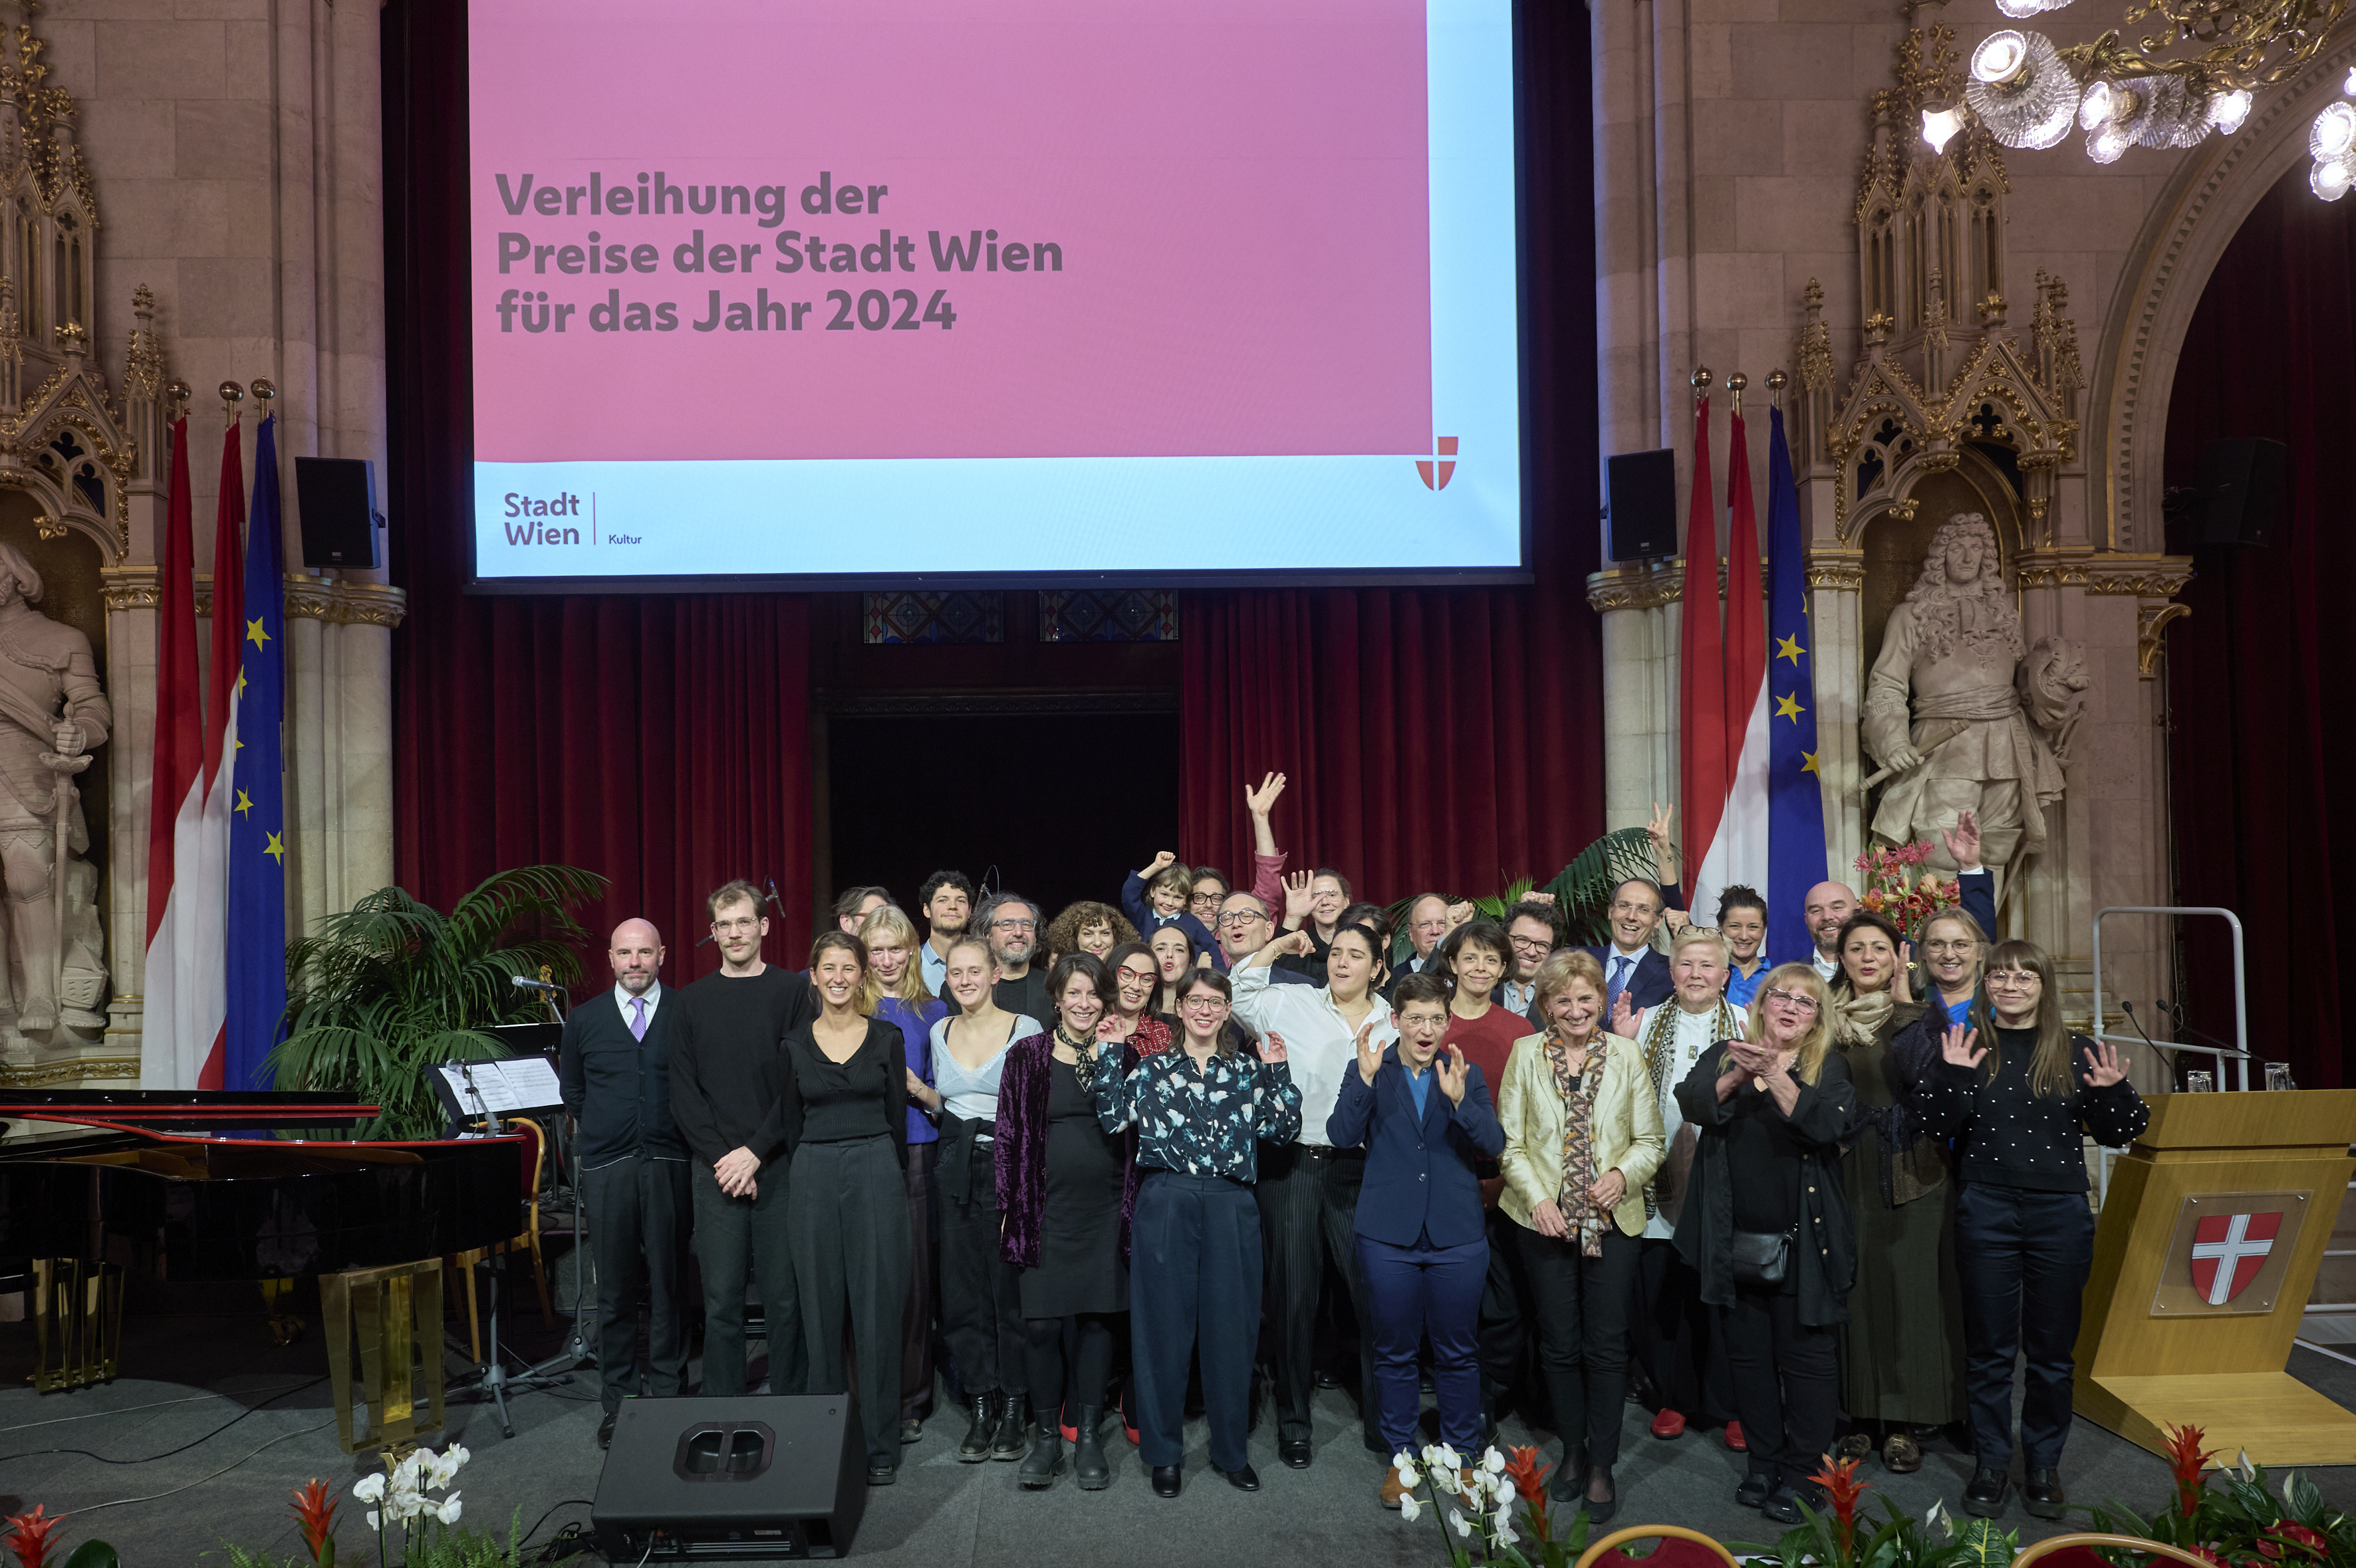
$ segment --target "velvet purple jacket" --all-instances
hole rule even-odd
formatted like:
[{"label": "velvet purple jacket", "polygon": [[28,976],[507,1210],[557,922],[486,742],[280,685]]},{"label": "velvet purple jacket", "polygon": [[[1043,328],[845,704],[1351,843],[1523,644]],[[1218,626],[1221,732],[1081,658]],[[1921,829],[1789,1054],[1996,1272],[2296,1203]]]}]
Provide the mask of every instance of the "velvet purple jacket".
[{"label": "velvet purple jacket", "polygon": [[[1021,1267],[1037,1267],[1040,1258],[1050,1072],[1054,1037],[1052,1031],[1026,1037],[1007,1048],[1001,1071],[993,1143],[997,1202],[1003,1217],[1001,1254],[1004,1261]],[[1124,1135],[1124,1166],[1120,1230],[1122,1253],[1127,1256],[1137,1187],[1136,1130],[1132,1125]],[[1141,1059],[1132,1046],[1123,1045],[1124,1071]]]}]

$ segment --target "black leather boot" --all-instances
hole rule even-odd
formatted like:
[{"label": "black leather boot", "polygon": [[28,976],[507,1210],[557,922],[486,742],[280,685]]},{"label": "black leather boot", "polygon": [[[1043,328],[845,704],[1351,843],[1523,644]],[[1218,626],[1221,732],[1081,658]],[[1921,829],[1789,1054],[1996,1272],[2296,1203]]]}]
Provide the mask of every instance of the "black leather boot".
[{"label": "black leather boot", "polygon": [[997,1423],[990,1442],[990,1457],[995,1461],[1012,1462],[1023,1457],[1029,1447],[1028,1407],[1026,1399],[1023,1395],[1008,1393],[1001,1396]]},{"label": "black leather boot", "polygon": [[1000,1417],[1000,1405],[1005,1396],[994,1391],[974,1394],[971,1403],[971,1423],[957,1449],[957,1458],[961,1463],[985,1463],[991,1458],[991,1437]]},{"label": "black leather boot", "polygon": [[1981,1466],[1965,1489],[1963,1503],[1965,1512],[1981,1518],[1995,1518],[2001,1515],[2008,1488],[2008,1478],[2006,1471]]},{"label": "black leather boot", "polygon": [[2055,1469],[2030,1469],[2026,1476],[2023,1487],[2024,1507],[2032,1516],[2051,1520],[2062,1519],[2067,1510],[2066,1497]]},{"label": "black leather boot", "polygon": [[1109,1466],[1099,1438],[1101,1412],[1099,1407],[1079,1407],[1073,1458],[1073,1468],[1077,1486],[1082,1489],[1105,1489],[1110,1483]]},{"label": "black leather boot", "polygon": [[1049,1488],[1065,1467],[1064,1446],[1055,1413],[1052,1412],[1036,1421],[1028,1452],[1022,1461],[1018,1472],[1018,1482],[1023,1488],[1041,1489]]}]

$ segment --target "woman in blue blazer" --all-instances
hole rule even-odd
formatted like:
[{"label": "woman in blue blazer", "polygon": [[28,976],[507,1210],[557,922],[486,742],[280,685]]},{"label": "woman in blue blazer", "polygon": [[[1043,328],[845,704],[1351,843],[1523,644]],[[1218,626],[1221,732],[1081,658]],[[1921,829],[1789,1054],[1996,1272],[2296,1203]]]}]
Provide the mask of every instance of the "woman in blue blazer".
[{"label": "woman in blue blazer", "polygon": [[[1479,1067],[1468,1064],[1460,1048],[1440,1049],[1448,1026],[1448,983],[1436,973],[1417,973],[1400,979],[1391,999],[1398,1041],[1388,1049],[1371,1039],[1371,1024],[1357,1036],[1356,1071],[1346,1071],[1326,1130],[1335,1149],[1364,1146],[1368,1154],[1355,1219],[1357,1253],[1373,1323],[1378,1430],[1392,1453],[1410,1452],[1420,1407],[1416,1358],[1420,1340],[1430,1338],[1442,1439],[1468,1461],[1477,1453],[1482,1428],[1477,1318],[1489,1259],[1475,1158],[1498,1156],[1505,1138]],[[1398,1508],[1403,1492],[1396,1467],[1385,1474],[1378,1497],[1386,1508]]]}]

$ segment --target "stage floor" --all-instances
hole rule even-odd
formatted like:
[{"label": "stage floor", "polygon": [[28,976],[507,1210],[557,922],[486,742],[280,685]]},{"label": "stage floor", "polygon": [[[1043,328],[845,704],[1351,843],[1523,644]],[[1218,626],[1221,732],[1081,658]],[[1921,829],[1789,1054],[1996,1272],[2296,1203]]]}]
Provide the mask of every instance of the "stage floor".
[{"label": "stage floor", "polygon": [[[209,1314],[134,1316],[123,1339],[124,1378],[102,1388],[41,1398],[24,1386],[31,1354],[28,1325],[0,1326],[0,1514],[41,1505],[75,1517],[61,1532],[69,1543],[96,1535],[115,1544],[127,1568],[225,1562],[224,1543],[301,1558],[301,1542],[284,1510],[290,1490],[316,1476],[348,1486],[369,1466],[337,1450],[316,1318],[304,1342],[280,1349],[238,1292],[208,1292]],[[1264,1490],[1241,1495],[1205,1467],[1202,1423],[1190,1424],[1185,1492],[1174,1501],[1153,1498],[1134,1451],[1112,1430],[1113,1487],[1084,1495],[1065,1479],[1044,1495],[1019,1490],[1012,1464],[959,1465],[953,1455],[964,1412],[944,1404],[906,1455],[898,1484],[872,1492],[854,1556],[910,1568],[992,1568],[1096,1556],[1113,1545],[1130,1564],[1230,1565],[1242,1559],[1426,1565],[1444,1560],[1430,1517],[1411,1526],[1375,1504],[1380,1463],[1360,1447],[1350,1398],[1328,1390],[1318,1398],[1316,1464],[1301,1473],[1279,1466],[1266,1423],[1251,1441]],[[466,1523],[501,1533],[517,1509],[536,1547],[571,1520],[586,1521],[600,1470],[595,1373],[584,1372],[572,1387],[512,1400],[517,1436],[505,1440],[487,1404],[454,1404],[449,1431],[473,1453],[461,1479]],[[1772,1541],[1776,1527],[1730,1498],[1743,1462],[1709,1433],[1658,1443],[1631,1405],[1618,1474],[1623,1505],[1616,1523],[1676,1522],[1731,1541]],[[2063,1473],[2073,1499],[2156,1507],[2169,1485],[2164,1462],[2081,1420],[2072,1436]],[[1955,1509],[1970,1461],[1934,1443],[1919,1475],[1892,1477],[1869,1459],[1862,1469],[1879,1490],[1916,1510],[1941,1496]],[[2356,1368],[2297,1349],[2289,1370],[2345,1403],[2356,1404]],[[337,1533],[346,1563],[374,1563],[376,1552],[357,1506],[346,1503]],[[2327,1498],[2356,1509],[2356,1466],[2312,1472]],[[2016,1493],[2005,1522],[2027,1542],[2076,1525],[2049,1525],[2021,1512]],[[531,1308],[516,1315],[521,1352],[540,1354],[551,1340]],[[59,1447],[145,1462],[110,1465]],[[1533,1440],[1509,1422],[1511,1441]]]}]

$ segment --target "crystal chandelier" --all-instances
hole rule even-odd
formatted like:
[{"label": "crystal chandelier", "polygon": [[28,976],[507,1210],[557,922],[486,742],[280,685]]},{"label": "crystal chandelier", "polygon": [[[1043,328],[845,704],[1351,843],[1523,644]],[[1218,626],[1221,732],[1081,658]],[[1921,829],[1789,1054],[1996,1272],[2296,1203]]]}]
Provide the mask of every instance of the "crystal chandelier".
[{"label": "crystal chandelier", "polygon": [[[1972,53],[1964,102],[1998,143],[2016,147],[2044,148],[2057,145],[2073,127],[2083,132],[2085,154],[2096,163],[2113,163],[2131,145],[2162,148],[2193,146],[2213,130],[2231,136],[2248,118],[2256,91],[2279,83],[2313,59],[2351,0],[2128,0],[2127,24],[2156,17],[2165,25],[2128,48],[2115,28],[2091,42],[2061,48],[2039,32],[2008,28],[1986,38]],[[2309,139],[2312,188],[2325,199],[2337,199],[2356,183],[2356,106],[2344,102],[2329,105],[2315,121]],[[2071,0],[1996,0],[2005,16],[2019,19],[2066,5]],[[1925,114],[1924,139],[1937,148],[1956,130],[1951,109],[1937,125]],[[2199,52],[2169,57],[2162,52],[2189,43]],[[2356,71],[2351,71],[2345,90],[2356,97]]]}]

